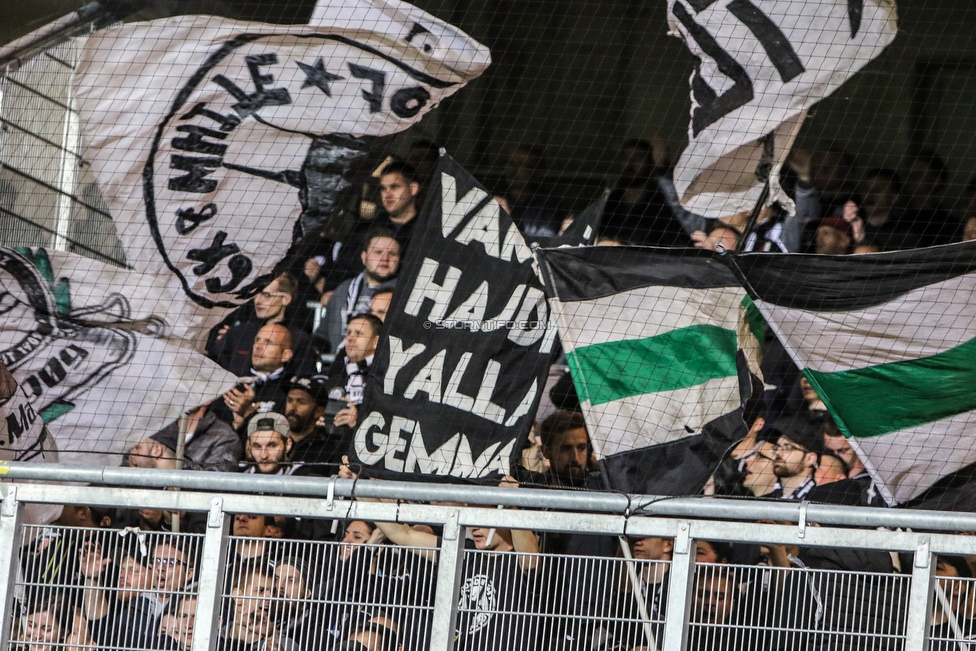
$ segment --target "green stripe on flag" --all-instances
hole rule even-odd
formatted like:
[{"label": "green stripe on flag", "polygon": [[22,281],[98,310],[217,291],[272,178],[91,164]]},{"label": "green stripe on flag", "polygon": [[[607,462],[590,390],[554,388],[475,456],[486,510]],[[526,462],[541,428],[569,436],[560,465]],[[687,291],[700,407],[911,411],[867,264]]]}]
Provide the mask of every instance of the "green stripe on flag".
[{"label": "green stripe on flag", "polygon": [[679,329],[653,337],[597,344],[578,348],[567,355],[570,370],[581,399],[594,406],[633,396],[682,389],[702,384],[709,380],[737,376],[737,339],[735,331],[706,324]]},{"label": "green stripe on flag", "polygon": [[882,435],[950,417],[976,409],[976,338],[954,348],[928,357],[839,372],[819,372],[807,368],[802,372],[823,400],[839,426],[846,435],[864,438]]},{"label": "green stripe on flag", "polygon": [[742,299],[741,304],[745,310],[745,315],[746,321],[751,332],[758,342],[761,351],[765,350],[765,330],[766,322],[760,311],[751,298],[747,295]]}]

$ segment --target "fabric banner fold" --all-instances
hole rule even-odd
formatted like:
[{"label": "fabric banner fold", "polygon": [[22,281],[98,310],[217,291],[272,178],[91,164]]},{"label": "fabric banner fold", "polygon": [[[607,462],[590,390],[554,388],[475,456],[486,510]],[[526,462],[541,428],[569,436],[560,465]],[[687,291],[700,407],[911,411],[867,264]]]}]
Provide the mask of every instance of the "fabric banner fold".
[{"label": "fabric banner fold", "polygon": [[383,0],[356,0],[318,9],[312,26],[295,26],[237,22],[213,16],[185,16],[128,24],[99,31],[87,38],[73,81],[74,100],[80,117],[83,152],[108,203],[128,260],[139,272],[166,276],[175,289],[219,321],[219,308],[233,308],[250,298],[271,279],[274,266],[301,240],[332,217],[350,192],[356,192],[380,159],[385,138],[408,128],[490,65],[488,50],[455,28],[407,4]]},{"label": "fabric banner fold", "polygon": [[698,62],[690,81],[692,103],[688,145],[675,168],[674,181],[682,206],[693,213],[714,218],[748,214],[757,203],[765,183],[770,183],[769,203],[777,202],[788,208],[793,205],[779,184],[779,172],[809,108],[830,94],[874,58],[893,40],[897,32],[895,0],[819,0],[810,3],[791,0],[735,0],[721,3],[698,0],[668,0],[669,32],[682,39]]},{"label": "fabric banner fold", "polygon": [[971,435],[976,424],[976,373],[973,362],[976,346],[976,242],[907,251],[850,257],[748,255],[735,258],[759,298],[755,303],[866,465],[889,503],[902,503],[914,498],[941,479],[976,461],[976,439]]},{"label": "fabric banner fold", "polygon": [[11,372],[19,387],[0,403],[5,418],[0,439],[0,458],[118,466],[121,454],[144,437],[161,429],[191,408],[213,399],[234,385],[237,379],[203,356],[170,344],[164,339],[170,314],[154,308],[168,303],[155,293],[154,279],[67,253],[0,248],[0,363]]},{"label": "fabric banner fold", "polygon": [[610,469],[609,476],[613,489],[660,494],[697,494],[728,447],[746,433],[746,423],[762,390],[759,367],[763,328],[758,313],[735,275],[709,251],[626,247],[595,247],[579,249],[548,249],[538,251],[568,364],[587,419],[594,448]]}]

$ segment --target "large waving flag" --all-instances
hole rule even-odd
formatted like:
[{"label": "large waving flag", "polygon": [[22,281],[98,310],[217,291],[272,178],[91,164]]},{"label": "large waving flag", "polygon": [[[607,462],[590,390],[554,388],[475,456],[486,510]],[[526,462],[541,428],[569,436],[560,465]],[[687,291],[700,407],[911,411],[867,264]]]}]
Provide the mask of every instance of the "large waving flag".
[{"label": "large waving flag", "polygon": [[391,0],[351,0],[318,8],[310,26],[294,26],[236,22],[212,16],[185,16],[121,25],[88,36],[74,76],[74,98],[80,117],[84,153],[112,212],[128,260],[141,272],[161,275],[202,310],[232,308],[247,300],[269,281],[274,268],[292,246],[335,214],[349,191],[358,191],[387,137],[404,130],[483,71],[491,63],[488,50],[453,27],[409,5]]},{"label": "large waving flag", "polygon": [[474,478],[509,472],[533,423],[550,364],[556,332],[550,325],[548,302],[533,268],[532,252],[510,216],[480,183],[446,154],[441,154],[425,204],[416,224],[372,366],[350,457],[376,471]]},{"label": "large waving flag", "polygon": [[568,364],[585,413],[595,451],[605,460],[614,489],[662,494],[698,493],[727,448],[745,433],[746,408],[762,391],[759,368],[762,328],[761,318],[734,274],[708,251],[676,249],[672,250],[629,247],[592,247],[538,250]]},{"label": "large waving flag", "polygon": [[137,274],[69,253],[0,248],[0,363],[11,372],[19,385],[0,400],[3,422],[0,431],[0,459],[71,462],[98,465],[119,465],[119,455],[143,438],[161,429],[191,408],[215,398],[234,384],[237,379],[200,354],[169,344],[164,337],[172,332],[168,310],[171,306],[156,277]]},{"label": "large waving flag", "polygon": [[942,478],[976,461],[976,272],[976,241],[948,246],[864,256],[815,256],[747,255],[736,259],[758,297],[756,305],[818,394],[882,490],[888,503],[902,503],[916,496]]},{"label": "large waving flag", "polygon": [[769,202],[793,205],[778,183],[779,171],[802,124],[807,110],[831,93],[875,57],[893,40],[897,32],[895,0],[734,0],[730,2],[710,0],[668,0],[668,16],[671,33],[682,38],[699,63],[691,79],[692,106],[688,145],[675,168],[674,181],[682,205],[691,212],[709,217],[726,217],[751,211],[760,198],[765,182],[770,184]]}]

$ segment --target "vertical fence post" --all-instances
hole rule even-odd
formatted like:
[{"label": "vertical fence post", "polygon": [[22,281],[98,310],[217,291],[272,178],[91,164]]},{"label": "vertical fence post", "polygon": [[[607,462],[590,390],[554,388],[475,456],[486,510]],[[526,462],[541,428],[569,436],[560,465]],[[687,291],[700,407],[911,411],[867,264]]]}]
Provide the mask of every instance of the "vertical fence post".
[{"label": "vertical fence post", "polygon": [[215,497],[211,502],[201,561],[192,651],[214,651],[219,633],[219,621],[221,598],[223,589],[230,524],[230,516],[223,511],[223,498]]},{"label": "vertical fence post", "polygon": [[926,536],[921,536],[918,540],[914,558],[906,624],[906,638],[905,651],[924,651],[928,646],[932,599],[935,577],[935,564],[933,555],[930,548],[930,539]]},{"label": "vertical fence post", "polygon": [[663,646],[658,646],[664,651],[685,651],[687,644],[688,619],[689,619],[695,567],[694,560],[694,543],[690,534],[691,522],[684,521],[679,523],[677,536],[675,537],[669,576],[669,582],[665,620]]},{"label": "vertical fence post", "polygon": [[7,649],[14,608],[14,590],[20,567],[19,553],[23,512],[23,504],[17,500],[17,485],[7,485],[0,512],[0,582],[0,649]]},{"label": "vertical fence post", "polygon": [[433,613],[430,651],[453,651],[454,647],[457,616],[457,607],[461,586],[465,528],[458,524],[459,511],[454,511],[445,522],[442,542],[439,553],[437,579]]}]

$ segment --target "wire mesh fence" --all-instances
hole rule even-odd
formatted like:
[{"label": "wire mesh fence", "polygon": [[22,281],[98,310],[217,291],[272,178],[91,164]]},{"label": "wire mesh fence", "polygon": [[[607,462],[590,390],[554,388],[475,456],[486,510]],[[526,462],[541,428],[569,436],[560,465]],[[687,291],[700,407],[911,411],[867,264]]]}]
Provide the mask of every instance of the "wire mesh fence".
[{"label": "wire mesh fence", "polygon": [[[889,551],[834,547],[781,549],[757,539],[731,544],[700,540],[687,585],[674,576],[673,538],[632,538],[633,558],[517,552],[511,549],[509,531],[472,527],[462,545],[456,592],[439,599],[436,587],[442,559],[439,547],[400,546],[384,540],[376,523],[356,520],[341,522],[342,542],[296,540],[272,516],[236,516],[217,566],[203,559],[204,536],[91,527],[24,526],[19,539],[19,570],[10,576],[15,605],[6,626],[10,649],[50,650],[201,649],[430,649],[436,609],[446,605],[452,612],[451,648],[529,651],[539,648],[625,650],[670,648],[665,631],[683,636],[690,651],[722,649],[860,650],[899,651],[907,648],[912,575],[895,571]],[[973,578],[966,557],[939,555],[925,621],[927,649],[966,649],[973,634]],[[215,585],[216,627],[203,627],[208,639],[199,640],[201,585]],[[220,583],[211,583],[204,574],[225,567]],[[686,603],[684,612],[668,610],[675,603]],[[416,531],[429,533],[428,525],[414,525]]]},{"label": "wire mesh fence", "polygon": [[[522,3],[422,2],[420,9],[385,2],[268,0],[201,8],[152,2],[90,7],[53,36],[45,30],[0,51],[0,359],[3,458],[281,475],[444,476],[493,484],[510,475],[522,485],[667,495],[713,495],[966,510],[976,503],[971,359],[976,335],[972,300],[976,227],[970,129],[973,9],[962,2],[802,0]],[[169,514],[140,524],[164,528]],[[203,531],[199,516],[183,530]]]}]

